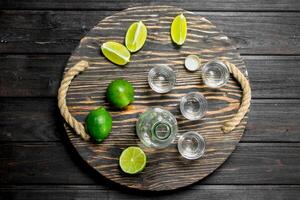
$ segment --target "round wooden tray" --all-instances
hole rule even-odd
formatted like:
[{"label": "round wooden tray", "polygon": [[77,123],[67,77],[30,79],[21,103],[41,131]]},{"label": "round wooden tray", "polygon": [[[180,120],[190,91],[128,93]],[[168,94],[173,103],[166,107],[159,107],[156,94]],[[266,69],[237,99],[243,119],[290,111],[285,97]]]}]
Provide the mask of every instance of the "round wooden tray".
[{"label": "round wooden tray", "polygon": [[[189,12],[178,8],[167,6],[147,6],[130,8],[117,13],[102,20],[92,29],[87,33],[69,59],[66,70],[81,60],[89,60],[90,67],[74,79],[67,94],[67,103],[71,113],[78,121],[83,122],[88,112],[100,106],[105,106],[113,116],[113,128],[111,134],[103,143],[99,144],[84,141],[66,126],[67,132],[71,142],[85,161],[102,175],[109,179],[122,185],[137,189],[157,191],[174,189],[186,186],[202,179],[211,173],[223,163],[230,155],[239,141],[244,131],[247,117],[244,118],[239,126],[229,134],[224,134],[221,130],[221,126],[237,112],[241,99],[242,91],[236,81],[231,78],[226,86],[219,89],[211,89],[204,86],[201,77],[201,70],[194,72],[188,72],[183,66],[185,57],[190,54],[198,54],[204,63],[215,58],[223,58],[233,63],[247,76],[246,68],[242,59],[236,49],[231,43],[227,36],[220,32],[211,22],[195,13]],[[179,135],[191,130],[195,130],[202,134],[206,141],[206,150],[204,155],[201,159],[190,161],[182,158],[178,152],[176,142],[164,150],[145,149],[148,159],[146,167],[142,173],[133,176],[124,174],[119,168],[118,159],[123,149],[129,146],[141,145],[135,132],[135,126],[138,116],[150,106],[160,106],[170,111],[176,116],[179,127]],[[142,20],[148,29],[148,37],[143,49],[132,55],[131,62],[124,67],[116,66],[104,58],[100,53],[99,46],[110,39],[123,43],[126,31],[130,24]],[[132,83],[136,91],[135,100],[125,111],[113,110],[104,97],[107,86],[113,80],[121,77]],[[147,82],[147,74],[149,69],[159,64],[167,64],[177,70],[177,82],[175,88],[167,94],[158,94],[151,90]],[[179,112],[179,102],[181,97],[191,91],[202,92],[208,100],[209,107],[207,115],[201,120],[192,121],[186,120]],[[185,44],[179,48],[173,45],[170,38],[170,26],[174,17],[183,12],[188,21],[188,32]]]}]

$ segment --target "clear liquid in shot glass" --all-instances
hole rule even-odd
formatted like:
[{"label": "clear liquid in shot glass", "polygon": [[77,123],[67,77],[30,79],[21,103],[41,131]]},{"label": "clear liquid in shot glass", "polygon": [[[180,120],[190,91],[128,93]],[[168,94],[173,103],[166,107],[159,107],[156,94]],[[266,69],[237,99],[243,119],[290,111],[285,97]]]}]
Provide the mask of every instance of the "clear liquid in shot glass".
[{"label": "clear liquid in shot glass", "polygon": [[183,116],[188,119],[191,120],[196,120],[201,118],[206,114],[208,105],[206,98],[200,93],[196,92],[192,92],[182,97],[182,98],[180,102],[180,110]]},{"label": "clear liquid in shot glass", "polygon": [[204,153],[205,149],[205,141],[203,137],[198,133],[194,131],[189,131],[191,132],[187,132],[180,136],[178,140],[178,150],[179,152],[182,156],[183,157],[187,159],[192,160],[200,158]]},{"label": "clear liquid in shot glass", "polygon": [[217,60],[213,60],[205,64],[202,69],[202,78],[205,84],[209,87],[214,88],[218,88],[224,86],[227,82],[229,78],[229,71],[226,65],[221,61]]},{"label": "clear liquid in shot glass", "polygon": [[165,65],[160,65],[162,66],[157,66],[151,69],[148,74],[148,82],[150,86],[155,92],[160,93],[166,93],[172,90],[175,84],[176,80],[176,75],[172,68],[169,67]]}]

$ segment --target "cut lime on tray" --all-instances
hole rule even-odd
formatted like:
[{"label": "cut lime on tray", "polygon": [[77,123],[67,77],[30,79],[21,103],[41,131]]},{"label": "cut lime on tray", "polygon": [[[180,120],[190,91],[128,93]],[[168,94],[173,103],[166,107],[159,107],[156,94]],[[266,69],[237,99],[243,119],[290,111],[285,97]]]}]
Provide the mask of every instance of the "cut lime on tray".
[{"label": "cut lime on tray", "polygon": [[141,21],[133,23],[133,24],[128,28],[125,39],[125,44],[128,50],[133,53],[134,52],[136,52],[142,48],[146,40],[147,36],[147,29],[145,25],[144,25],[142,21]]},{"label": "cut lime on tray", "polygon": [[119,159],[119,164],[123,172],[130,174],[136,174],[140,172],[145,168],[147,160],[146,156],[142,149],[138,147],[129,147],[122,151],[120,158]]},{"label": "cut lime on tray", "polygon": [[185,16],[183,14],[179,14],[181,15],[176,16],[173,21],[171,27],[171,37],[174,43],[176,43],[178,45],[182,45],[185,41],[187,33],[187,24]]},{"label": "cut lime on tray", "polygon": [[112,62],[118,65],[123,65],[127,64],[130,60],[130,53],[125,46],[119,43],[111,41],[109,41],[102,44],[101,49],[102,52],[105,57]]}]

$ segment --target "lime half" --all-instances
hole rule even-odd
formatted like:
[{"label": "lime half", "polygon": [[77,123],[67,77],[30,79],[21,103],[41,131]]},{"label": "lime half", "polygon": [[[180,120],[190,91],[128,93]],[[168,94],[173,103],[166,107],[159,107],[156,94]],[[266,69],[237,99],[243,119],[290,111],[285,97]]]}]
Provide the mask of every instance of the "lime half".
[{"label": "lime half", "polygon": [[141,148],[137,147],[129,147],[124,150],[123,151],[119,159],[119,164],[123,172],[130,174],[136,174],[140,172],[145,168],[147,159],[145,154]]},{"label": "lime half", "polygon": [[130,53],[125,46],[119,43],[111,41],[102,44],[101,49],[102,52],[107,59],[114,63],[119,65],[123,65],[127,64],[130,60]]},{"label": "lime half", "polygon": [[130,52],[136,52],[142,48],[146,40],[147,36],[147,29],[145,25],[144,25],[142,21],[141,21],[133,23],[133,24],[128,28],[125,39],[125,44],[127,48]]},{"label": "lime half", "polygon": [[171,27],[171,37],[174,43],[176,43],[178,45],[182,45],[185,41],[187,33],[187,24],[185,16],[183,14],[179,14],[181,15],[176,16],[173,21]]}]

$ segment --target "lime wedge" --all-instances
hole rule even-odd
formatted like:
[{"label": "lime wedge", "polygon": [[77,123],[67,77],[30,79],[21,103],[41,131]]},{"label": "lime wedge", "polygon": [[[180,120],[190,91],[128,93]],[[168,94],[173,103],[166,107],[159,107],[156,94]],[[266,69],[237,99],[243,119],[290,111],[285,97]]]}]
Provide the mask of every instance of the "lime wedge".
[{"label": "lime wedge", "polygon": [[119,164],[123,172],[130,174],[135,174],[140,172],[145,168],[146,162],[147,159],[145,154],[141,148],[137,147],[127,147],[121,154],[121,155],[119,159]]},{"label": "lime wedge", "polygon": [[101,49],[102,52],[107,59],[114,63],[119,65],[123,65],[127,64],[130,60],[130,53],[125,46],[119,43],[111,41],[102,44]]},{"label": "lime wedge", "polygon": [[145,25],[144,25],[142,21],[141,21],[133,23],[133,24],[128,28],[125,39],[125,44],[128,50],[133,53],[134,52],[136,52],[142,48],[146,40],[147,36],[147,29]]},{"label": "lime wedge", "polygon": [[185,16],[183,14],[179,14],[181,15],[176,16],[173,21],[171,27],[171,37],[174,43],[176,43],[178,45],[182,45],[185,41],[187,33],[187,24]]}]

